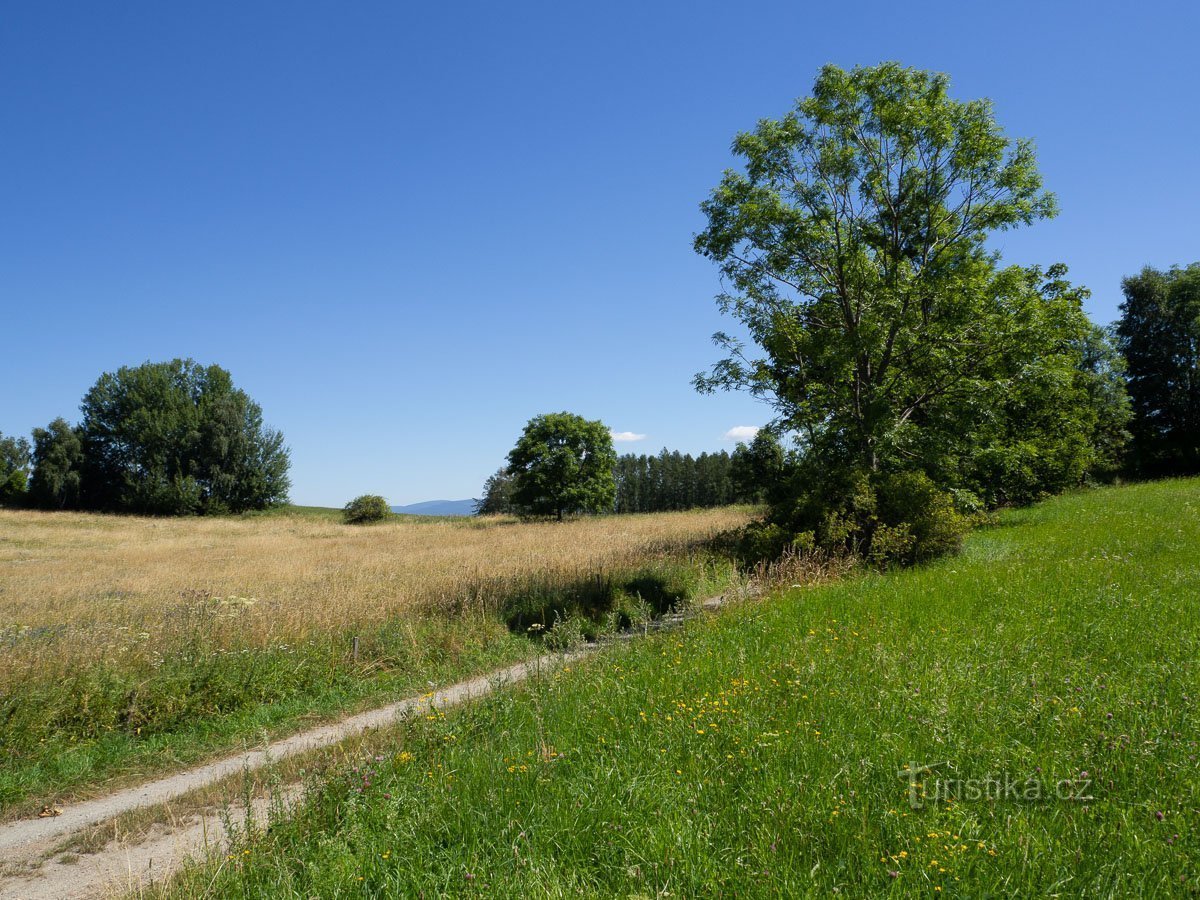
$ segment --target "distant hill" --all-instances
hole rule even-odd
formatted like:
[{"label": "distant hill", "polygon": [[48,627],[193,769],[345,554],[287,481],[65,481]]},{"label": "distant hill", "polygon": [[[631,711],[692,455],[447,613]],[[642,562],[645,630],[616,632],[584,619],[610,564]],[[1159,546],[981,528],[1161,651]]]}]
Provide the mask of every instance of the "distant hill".
[{"label": "distant hill", "polygon": [[443,516],[468,516],[473,514],[476,500],[472,499],[464,499],[460,500],[433,500],[402,506],[393,506],[392,511],[396,513],[414,515]]}]

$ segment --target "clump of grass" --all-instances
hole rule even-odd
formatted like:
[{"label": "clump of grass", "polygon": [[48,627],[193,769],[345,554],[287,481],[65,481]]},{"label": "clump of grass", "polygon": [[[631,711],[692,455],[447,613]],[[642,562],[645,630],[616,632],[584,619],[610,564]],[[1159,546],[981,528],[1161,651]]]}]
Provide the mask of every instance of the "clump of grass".
[{"label": "clump of grass", "polygon": [[[962,555],[917,569],[798,589],[635,642],[615,644],[583,662],[448,714],[435,713],[396,729],[389,753],[334,771],[293,816],[246,836],[229,863],[187,871],[165,894],[251,897],[496,895],[503,896],[1181,896],[1200,891],[1200,624],[1193,607],[1200,585],[1200,480],[1080,493],[1003,516],[999,527],[972,534]],[[940,780],[989,778],[1043,784],[1041,799],[946,789]],[[1061,782],[1083,786],[1089,800],[1055,794]]]}]

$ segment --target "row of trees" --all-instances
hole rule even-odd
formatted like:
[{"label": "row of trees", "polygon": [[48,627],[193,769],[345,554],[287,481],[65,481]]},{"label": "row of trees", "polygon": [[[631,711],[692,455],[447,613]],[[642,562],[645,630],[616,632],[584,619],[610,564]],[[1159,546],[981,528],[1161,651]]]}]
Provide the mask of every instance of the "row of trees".
[{"label": "row of trees", "polygon": [[505,466],[488,478],[475,514],[562,515],[583,512],[644,513],[726,505],[739,502],[759,502],[766,497],[766,486],[775,483],[783,473],[785,454],[777,438],[770,431],[761,431],[749,445],[739,443],[734,452],[702,453],[697,457],[664,448],[658,455],[615,455],[610,433],[601,421],[588,421],[569,412],[539,416],[531,420]]},{"label": "row of trees", "polygon": [[[790,436],[787,455],[767,437],[744,450],[747,476],[739,476],[738,457],[616,457],[607,427],[564,412],[531,419],[503,469],[489,480],[479,510],[562,517],[573,512],[674,508],[758,495],[770,506],[760,544],[777,550],[789,543],[912,562],[954,546],[967,513],[1004,504],[1016,504],[1125,471],[1147,476],[1200,472],[1200,264],[1165,272],[1148,269],[1125,281],[1121,321],[1111,330],[1098,329],[1082,311],[1087,291],[1067,281],[1065,266],[1004,266],[988,242],[997,233],[1055,215],[1056,199],[1043,187],[1031,142],[1007,137],[986,100],[953,100],[946,76],[889,63],[849,70],[825,66],[808,96],[779,120],[765,120],[733,141],[742,169],[728,171],[702,207],[707,226],[695,237],[695,250],[718,264],[728,288],[717,304],[740,325],[740,335],[715,335],[727,356],[694,380],[698,390],[744,389],[775,410],[772,432]],[[178,360],[104,374],[84,399],[80,424],[57,420],[28,440],[0,437],[0,502],[158,513],[237,511],[269,505],[286,497],[288,454],[280,434],[263,426],[261,411],[221,369]]]},{"label": "row of trees", "polygon": [[1123,282],[1124,301],[1115,331],[1116,342],[1127,365],[1128,391],[1133,410],[1132,437],[1128,466],[1135,475],[1151,477],[1200,473],[1200,262],[1166,271],[1149,268]]},{"label": "row of trees", "polygon": [[82,421],[73,426],[61,418],[33,431],[32,440],[0,437],[0,502],[49,509],[79,509],[168,515],[237,512],[264,508],[287,500],[290,458],[281,433],[264,426],[261,408],[233,383],[228,372],[217,366],[202,367],[192,360],[145,364],[103,374],[81,401]]},{"label": "row of trees", "polygon": [[777,481],[783,471],[785,452],[776,436],[768,430],[761,430],[750,444],[739,443],[733,452],[702,453],[697,457],[664,449],[657,456],[625,454],[618,458],[615,471],[616,486],[615,513],[642,513],[760,502],[765,498],[769,486]]},{"label": "row of trees", "polygon": [[616,489],[614,511],[618,513],[641,513],[727,505],[738,501],[740,497],[735,487],[732,471],[733,459],[727,452],[702,453],[697,457],[664,448],[658,455],[622,455],[617,460],[615,470]]}]

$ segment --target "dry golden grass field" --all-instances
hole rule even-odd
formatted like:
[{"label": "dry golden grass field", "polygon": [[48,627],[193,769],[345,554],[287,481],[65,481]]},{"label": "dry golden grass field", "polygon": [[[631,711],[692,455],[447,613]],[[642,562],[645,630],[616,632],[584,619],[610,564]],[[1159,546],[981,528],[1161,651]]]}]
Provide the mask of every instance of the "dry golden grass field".
[{"label": "dry golden grass field", "polygon": [[[553,582],[637,566],[657,556],[676,554],[748,519],[744,507],[674,513],[582,519],[565,523],[519,523],[511,519],[403,520],[363,527],[310,516],[163,519],[72,513],[0,511],[0,624],[11,650],[0,660],[0,687],[23,676],[19,633],[54,634],[55,660],[41,659],[40,664],[71,663],[134,652],[163,650],[177,634],[179,621],[200,619],[235,638],[239,646],[303,640],[322,631],[379,622],[413,609],[489,602],[486,594],[531,576]],[[30,641],[45,650],[46,641]]]},{"label": "dry golden grass field", "polygon": [[657,606],[718,589],[732,570],[703,548],[710,537],[748,521],[748,508],[582,519],[562,523],[523,523],[510,519],[398,519],[369,526],[344,525],[334,512],[291,508],[266,516],[174,519],[0,510],[0,817],[53,797],[81,796],[107,781],[204,758],[262,734],[283,732],[306,719],[327,718],[445,679],[487,670],[534,652],[525,626],[540,619],[551,637],[564,640],[625,622],[649,609],[639,598],[658,590]]}]

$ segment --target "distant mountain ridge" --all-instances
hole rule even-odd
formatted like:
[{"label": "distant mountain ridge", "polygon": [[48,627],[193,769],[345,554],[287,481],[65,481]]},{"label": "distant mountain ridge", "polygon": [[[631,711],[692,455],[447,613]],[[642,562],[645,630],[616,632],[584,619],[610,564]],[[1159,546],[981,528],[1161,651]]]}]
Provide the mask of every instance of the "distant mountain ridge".
[{"label": "distant mountain ridge", "polygon": [[436,516],[468,516],[474,514],[476,500],[472,499],[464,499],[460,500],[432,500],[401,506],[391,506],[393,512],[402,514]]}]

